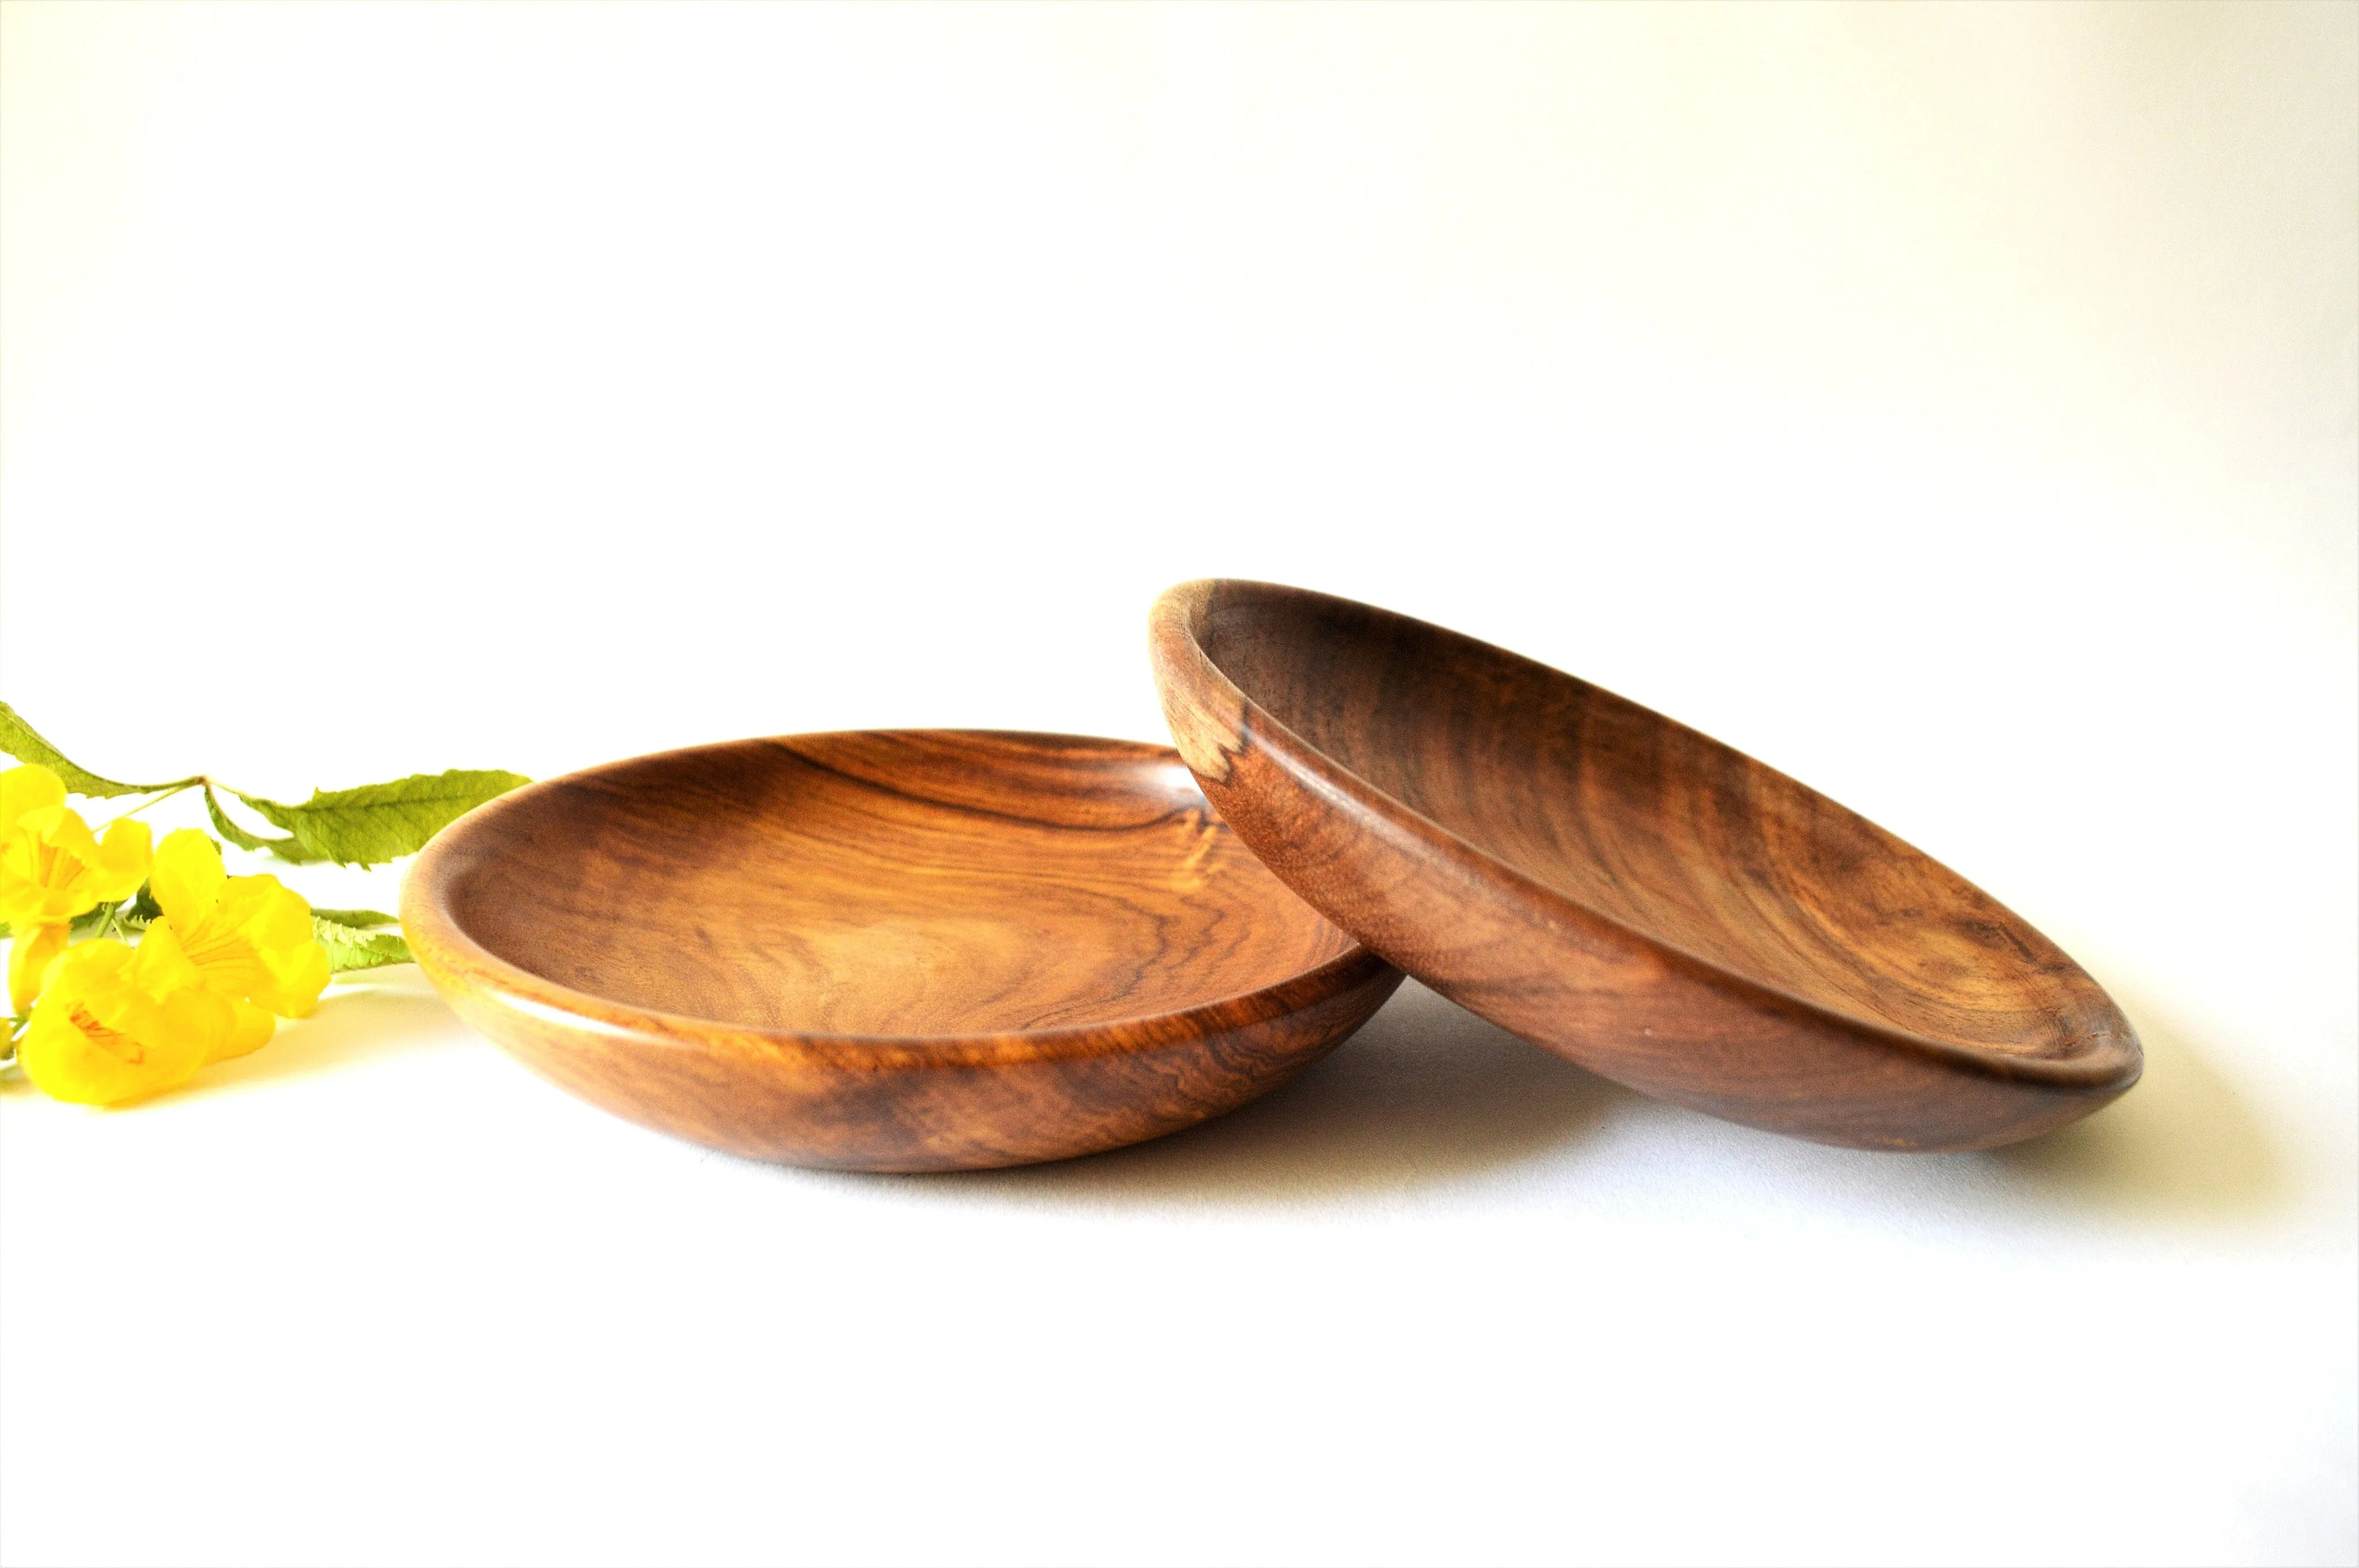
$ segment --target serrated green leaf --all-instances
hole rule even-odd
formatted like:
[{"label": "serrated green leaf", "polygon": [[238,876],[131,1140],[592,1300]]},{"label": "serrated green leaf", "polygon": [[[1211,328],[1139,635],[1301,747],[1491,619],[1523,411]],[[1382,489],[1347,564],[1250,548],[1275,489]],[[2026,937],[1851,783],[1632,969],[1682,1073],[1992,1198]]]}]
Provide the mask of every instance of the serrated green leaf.
[{"label": "serrated green leaf", "polygon": [[313,863],[326,857],[309,851],[299,840],[293,838],[277,839],[264,838],[247,831],[226,815],[210,784],[203,791],[209,816],[215,828],[231,842],[245,849],[266,851],[286,861],[295,864]]},{"label": "serrated green leaf", "polygon": [[399,780],[334,792],[317,792],[301,805],[287,805],[237,793],[239,798],[274,825],[288,832],[310,854],[342,864],[377,865],[418,851],[443,827],[477,806],[530,781],[522,775],[502,771],[452,770],[438,775],[417,774]]},{"label": "serrated green leaf", "polygon": [[365,909],[340,909],[314,908],[311,912],[315,918],[327,920],[336,925],[360,929],[398,925],[398,918],[394,914]]},{"label": "serrated green leaf", "polygon": [[142,924],[151,923],[163,915],[160,907],[155,902],[149,883],[143,882],[135,895],[126,916]]},{"label": "serrated green leaf", "polygon": [[72,762],[29,726],[9,705],[0,701],[0,751],[22,762],[44,766],[57,774],[70,793],[95,798],[152,793],[180,787],[197,781],[192,778],[157,784],[131,784],[107,779]]},{"label": "serrated green leaf", "polygon": [[249,832],[231,819],[223,809],[212,787],[208,784],[203,793],[208,814],[214,827],[226,839],[244,849],[257,850],[266,848],[266,840]]},{"label": "serrated green leaf", "polygon": [[398,933],[365,931],[328,919],[316,911],[313,916],[314,936],[328,955],[332,972],[340,973],[414,961],[404,939]]}]

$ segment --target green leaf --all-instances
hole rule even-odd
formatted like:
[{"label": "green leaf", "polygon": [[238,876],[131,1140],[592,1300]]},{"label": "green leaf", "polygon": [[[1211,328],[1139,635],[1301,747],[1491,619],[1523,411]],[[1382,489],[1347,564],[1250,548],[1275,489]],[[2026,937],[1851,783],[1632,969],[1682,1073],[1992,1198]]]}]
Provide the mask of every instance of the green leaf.
[{"label": "green leaf", "polygon": [[136,893],[126,917],[144,925],[162,917],[162,913],[153,897],[150,884],[143,882]]},{"label": "green leaf", "polygon": [[438,775],[417,774],[397,781],[333,792],[317,792],[301,805],[287,805],[238,793],[238,797],[274,825],[288,832],[309,855],[341,864],[376,865],[416,852],[440,829],[475,806],[531,781],[509,772],[452,770]]},{"label": "green leaf", "polygon": [[208,814],[215,828],[231,842],[245,849],[267,851],[290,863],[300,864],[315,862],[325,858],[309,851],[295,838],[275,839],[267,838],[250,833],[229,817],[219,803],[212,786],[208,784],[204,791]]},{"label": "green leaf", "polygon": [[0,751],[22,762],[45,766],[59,776],[69,792],[85,796],[103,797],[152,793],[180,787],[197,782],[194,777],[160,784],[130,784],[103,778],[72,762],[29,726],[9,705],[0,701]]},{"label": "green leaf", "polygon": [[328,954],[332,972],[340,973],[414,961],[402,935],[390,932],[372,933],[329,919],[315,911],[313,917],[314,936]]},{"label": "green leaf", "polygon": [[226,816],[210,784],[203,792],[209,816],[214,827],[226,839],[244,849],[255,850],[264,849],[267,841],[249,832]]},{"label": "green leaf", "polygon": [[397,915],[366,909],[337,909],[315,908],[311,911],[315,918],[328,921],[336,925],[360,929],[398,925]]}]

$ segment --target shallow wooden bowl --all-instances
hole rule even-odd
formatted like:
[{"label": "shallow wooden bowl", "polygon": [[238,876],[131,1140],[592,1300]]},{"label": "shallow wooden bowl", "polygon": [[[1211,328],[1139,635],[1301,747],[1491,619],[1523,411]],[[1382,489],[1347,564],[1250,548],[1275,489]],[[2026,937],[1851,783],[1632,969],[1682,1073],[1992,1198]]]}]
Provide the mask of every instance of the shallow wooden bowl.
[{"label": "shallow wooden bowl", "polygon": [[477,809],[433,840],[404,879],[401,919],[419,962],[462,1017],[548,1079],[617,1114],[718,1149],[791,1163],[878,1171],[983,1168],[1063,1158],[1146,1140],[1212,1117],[1270,1089],[1332,1049],[1382,1005],[1401,977],[1288,892],[1212,815],[1176,753],[1162,747],[1071,737],[951,731],[818,734],[708,746],[615,763],[525,788]]},{"label": "shallow wooden bowl", "polygon": [[1154,607],[1150,639],[1158,687],[1179,747],[1223,817],[1292,889],[1392,962],[1500,1025],[1633,1087],[1732,1119],[1835,1144],[1918,1150],[1985,1148],[2032,1136],[2083,1115],[2128,1089],[2142,1067],[2137,1038],[2106,994],[2056,946],[1979,889],[1864,818],[1727,746],[1567,675],[1443,629],[1346,600],[1261,583],[1206,580],[1172,589]]}]

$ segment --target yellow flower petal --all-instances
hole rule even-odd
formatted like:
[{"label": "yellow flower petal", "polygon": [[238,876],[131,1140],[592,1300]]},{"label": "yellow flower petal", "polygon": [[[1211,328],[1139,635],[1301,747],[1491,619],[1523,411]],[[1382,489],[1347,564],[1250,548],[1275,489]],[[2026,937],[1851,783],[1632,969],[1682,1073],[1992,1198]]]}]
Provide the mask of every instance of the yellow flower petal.
[{"label": "yellow flower petal", "polygon": [[66,807],[52,806],[28,811],[0,833],[0,918],[13,928],[65,920],[93,907],[98,901],[95,891],[86,886],[92,863],[100,853],[97,841],[79,815]]},{"label": "yellow flower petal", "polygon": [[[168,838],[157,858],[157,874],[152,885],[168,917],[150,930],[170,927],[211,989],[226,998],[253,1003],[287,1018],[307,1017],[314,1009],[330,976],[327,954],[314,939],[309,903],[269,874],[224,879],[207,895],[188,863],[195,857],[176,845],[177,833]],[[172,902],[165,901],[168,869],[174,885]]]},{"label": "yellow flower petal", "polygon": [[145,1045],[133,1037],[100,1026],[60,1002],[38,1007],[18,1048],[19,1060],[28,1078],[51,1098],[74,1103],[102,1105],[120,1103],[157,1093],[184,1081],[202,1064],[196,1060],[149,1054]]},{"label": "yellow flower petal", "polygon": [[8,963],[8,986],[13,1011],[20,1016],[28,1011],[41,990],[44,974],[51,961],[66,949],[70,928],[65,924],[51,924],[14,930]]},{"label": "yellow flower petal", "polygon": [[81,887],[90,860],[97,854],[97,842],[79,815],[63,806],[33,808],[0,834],[0,918],[14,927],[68,919],[94,906],[97,899]]},{"label": "yellow flower petal", "polygon": [[68,806],[49,806],[29,811],[18,818],[17,827],[32,833],[40,843],[71,855],[85,866],[99,854],[98,839],[80,813]]},{"label": "yellow flower petal", "polygon": [[281,1016],[292,1019],[308,1018],[314,1012],[332,975],[328,952],[315,940],[306,940],[300,946],[288,950],[265,953],[272,972],[273,983],[266,992],[257,994],[254,1000]]},{"label": "yellow flower petal", "polygon": [[103,843],[75,810],[50,804],[27,810],[0,829],[0,921],[13,929],[69,920],[101,904],[118,902],[135,892],[147,873],[150,834],[145,823],[124,820],[112,824]]},{"label": "yellow flower petal", "polygon": [[0,772],[0,827],[13,826],[29,811],[63,805],[67,795],[60,779],[51,771],[37,764],[26,764]]},{"label": "yellow flower petal", "polygon": [[209,1061],[217,1062],[245,1055],[267,1044],[274,1035],[277,1021],[270,1011],[246,1001],[228,1000],[232,1020],[230,1030],[212,1053]]},{"label": "yellow flower petal", "polygon": [[130,978],[144,991],[158,998],[168,992],[202,985],[202,977],[168,923],[159,921],[151,926],[136,950],[129,972]]},{"label": "yellow flower petal", "polygon": [[276,877],[267,873],[228,879],[216,910],[222,918],[245,931],[258,946],[281,948],[296,946],[313,940],[310,909],[306,899],[283,886]]},{"label": "yellow flower petal", "polygon": [[211,838],[198,830],[182,828],[167,835],[155,851],[148,879],[152,895],[164,914],[185,927],[193,925],[213,908],[227,880],[220,852]]},{"label": "yellow flower petal", "polygon": [[196,972],[168,933],[159,944],[153,933],[136,951],[110,939],[72,946],[50,965],[45,986],[18,1051],[27,1076],[53,1098],[85,1104],[116,1104],[161,1092],[190,1077],[229,1039],[234,1022],[229,1004],[197,982]]},{"label": "yellow flower petal", "polygon": [[150,870],[152,832],[147,823],[134,819],[119,819],[109,825],[103,839],[98,844],[90,875],[94,904],[117,903],[131,896],[147,878]]}]

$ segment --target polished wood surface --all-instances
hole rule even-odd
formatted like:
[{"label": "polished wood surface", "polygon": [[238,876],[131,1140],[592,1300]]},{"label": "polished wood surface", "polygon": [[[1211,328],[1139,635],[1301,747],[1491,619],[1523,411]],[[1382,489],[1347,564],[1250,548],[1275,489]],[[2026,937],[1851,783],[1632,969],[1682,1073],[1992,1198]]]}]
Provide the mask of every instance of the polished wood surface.
[{"label": "polished wood surface", "polygon": [[1177,754],[1167,748],[1084,738],[959,731],[816,734],[710,746],[624,762],[517,790],[470,814],[432,842],[404,880],[401,919],[419,962],[462,1015],[545,1077],[616,1113],[722,1150],[796,1163],[885,1172],[984,1167],[1063,1158],[1148,1139],[1218,1114],[1273,1087],[1335,1046],[1381,1005],[1401,977],[1288,892],[1213,815]]},{"label": "polished wood surface", "polygon": [[1446,630],[1346,600],[1269,584],[1205,580],[1172,589],[1154,607],[1150,643],[1159,690],[1179,747],[1223,817],[1291,888],[1395,964],[1499,1024],[1621,1083],[1722,1117],[1831,1143],[1905,1150],[1982,1149],[2029,1137],[2085,1115],[2134,1085],[2142,1063],[2136,1034],[2105,993],[2054,944],[1971,883],[1862,817],[1734,750],[1574,677]]}]

